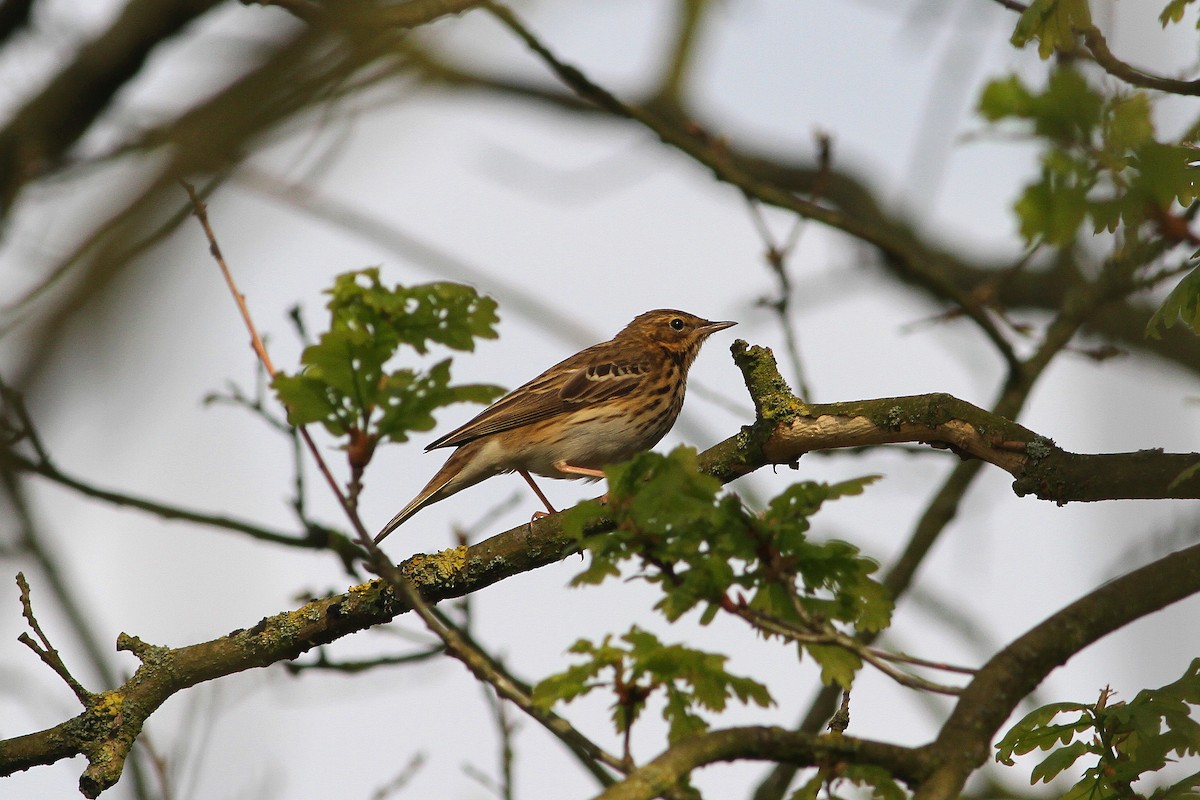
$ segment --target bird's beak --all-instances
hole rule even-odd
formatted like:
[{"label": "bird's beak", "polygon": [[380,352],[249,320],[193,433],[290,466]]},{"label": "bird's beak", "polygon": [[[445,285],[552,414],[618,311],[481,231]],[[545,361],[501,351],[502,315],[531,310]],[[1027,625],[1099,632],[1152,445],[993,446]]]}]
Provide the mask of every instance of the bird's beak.
[{"label": "bird's beak", "polygon": [[700,326],[705,333],[710,334],[733,326],[738,323],[734,321],[709,321]]}]

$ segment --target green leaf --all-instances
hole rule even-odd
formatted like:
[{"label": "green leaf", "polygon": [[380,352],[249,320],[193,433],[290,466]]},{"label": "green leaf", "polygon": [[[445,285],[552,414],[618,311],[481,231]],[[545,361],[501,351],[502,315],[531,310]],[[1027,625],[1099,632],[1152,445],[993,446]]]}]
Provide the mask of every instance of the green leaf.
[{"label": "green leaf", "polygon": [[853,619],[857,630],[867,632],[876,632],[884,630],[890,625],[892,613],[894,609],[894,601],[889,591],[881,584],[864,576],[854,584],[852,594],[854,601]]},{"label": "green leaf", "polygon": [[289,423],[296,426],[320,422],[335,436],[345,435],[346,426],[338,415],[339,407],[336,401],[336,396],[329,392],[326,383],[311,377],[280,374],[270,383],[287,410]]},{"label": "green leaf", "polygon": [[[828,500],[860,493],[879,476],[867,476],[835,484],[797,483],[772,500],[762,516],[748,511],[734,494],[718,498],[719,482],[697,470],[695,450],[678,448],[667,456],[648,452],[606,469],[610,489],[607,507],[591,506],[567,512],[563,529],[578,538],[591,557],[587,567],[572,580],[574,585],[593,584],[628,573],[630,561],[639,577],[662,588],[656,607],[670,622],[699,607],[705,625],[735,596],[749,597],[749,609],[784,623],[767,635],[829,633],[837,622],[866,631],[878,631],[889,625],[893,602],[884,587],[871,577],[878,565],[845,541],[816,542],[808,541],[809,517]],[[734,681],[717,685],[721,697],[729,690],[757,702],[762,696]],[[861,664],[832,661],[836,676],[845,681]],[[711,702],[702,682],[695,687],[699,703]],[[606,526],[603,535],[585,535],[603,520]]]},{"label": "green leaf", "polygon": [[1046,758],[1033,768],[1031,775],[1031,785],[1041,782],[1048,783],[1059,774],[1073,765],[1076,760],[1092,751],[1086,742],[1076,741],[1064,747],[1055,750]]},{"label": "green leaf", "polygon": [[897,782],[889,771],[879,766],[860,764],[848,764],[840,772],[841,777],[850,781],[858,786],[870,786],[872,800],[906,800],[908,794],[902,786]]},{"label": "green leaf", "polygon": [[1186,275],[1169,294],[1162,305],[1149,320],[1146,330],[1146,336],[1153,338],[1160,338],[1162,329],[1172,327],[1178,323],[1182,323],[1194,333],[1200,334],[1200,265]]},{"label": "green leaf", "polygon": [[605,684],[595,680],[604,670],[611,670],[618,673],[623,669],[624,654],[622,650],[611,645],[611,637],[606,636],[598,647],[588,640],[578,639],[567,651],[572,654],[587,656],[586,660],[559,673],[550,676],[535,685],[532,692],[534,702],[547,709],[557,702],[569,702]]},{"label": "green leaf", "polygon": [[[986,119],[993,122],[1008,118],[1025,119],[1034,123],[1034,132],[1038,135],[1064,144],[1086,142],[1105,116],[1105,98],[1090,86],[1085,76],[1074,68],[1061,66],[1052,71],[1044,89],[1039,92],[1032,91],[1016,75],[993,81],[984,88],[978,107]],[[1134,101],[1130,107],[1123,110],[1117,120],[1107,119],[1108,125],[1117,135],[1134,136],[1137,129],[1139,106]]]},{"label": "green leaf", "polygon": [[1158,788],[1149,796],[1148,800],[1197,800],[1200,796],[1200,770],[1173,784]]},{"label": "green leaf", "polygon": [[[1109,691],[1102,692],[1099,701],[1093,704],[1057,703],[1037,709],[1019,721],[997,745],[997,760],[1012,765],[1012,757],[1038,750],[1053,751],[1032,770],[1031,783],[1048,782],[1086,755],[1095,756],[1095,763],[1084,770],[1083,777],[1064,797],[1073,800],[1117,800],[1128,795],[1128,786],[1150,773],[1156,773],[1181,757],[1200,755],[1200,721],[1195,720],[1192,707],[1200,703],[1200,659],[1194,659],[1182,678],[1158,689],[1142,690],[1131,702],[1112,702]],[[1186,796],[1188,778],[1176,785],[1180,796]],[[1054,722],[1063,715],[1076,715],[1065,723]],[[1175,790],[1161,793],[1175,797]],[[1198,772],[1190,781],[1197,785]]]},{"label": "green leaf", "polygon": [[667,698],[663,711],[663,717],[669,723],[668,740],[670,744],[674,744],[690,736],[702,733],[708,730],[708,723],[700,716],[692,712],[693,703],[691,697],[687,693],[668,685],[666,690]]},{"label": "green leaf", "polygon": [[610,502],[621,507],[627,520],[644,533],[667,534],[695,523],[712,513],[721,484],[717,479],[699,471],[696,460],[697,450],[689,447],[677,447],[666,457],[650,452],[638,454],[631,461],[605,468],[609,483]]},{"label": "green leaf", "polygon": [[1010,117],[1029,118],[1033,108],[1033,94],[1017,76],[1008,77],[991,81],[987,84],[980,98],[978,109],[987,120],[994,122]]},{"label": "green leaf", "polygon": [[1130,95],[1115,98],[1110,105],[1106,116],[1104,137],[1107,147],[1112,151],[1121,152],[1133,149],[1153,141],[1154,133],[1149,96],[1141,91]]},{"label": "green leaf", "polygon": [[332,297],[328,305],[335,327],[369,331],[374,338],[393,350],[401,344],[407,344],[423,355],[431,342],[460,350],[473,351],[475,338],[497,338],[494,326],[498,321],[495,300],[480,295],[468,285],[440,282],[407,287],[397,285],[389,289],[380,282],[378,268],[340,274],[328,294]]},{"label": "green leaf", "polygon": [[1163,9],[1159,16],[1159,20],[1164,28],[1171,23],[1177,23],[1181,21],[1188,5],[1196,0],[1171,0]]},{"label": "green leaf", "polygon": [[375,268],[339,274],[328,292],[329,326],[301,355],[302,372],[296,375],[279,374],[272,384],[294,425],[320,423],[334,436],[356,435],[358,468],[362,467],[378,440],[406,441],[410,432],[434,428],[434,410],[458,402],[487,403],[503,391],[494,386],[450,384],[450,360],[442,360],[425,371],[410,369],[386,370],[386,366],[404,345],[423,355],[433,343],[461,350],[473,350],[475,338],[495,338],[495,301],[479,295],[470,287],[449,283],[384,287]]},{"label": "green leaf", "polygon": [[432,413],[437,409],[458,402],[487,403],[504,393],[499,387],[478,384],[450,386],[450,359],[433,364],[426,373],[417,373],[411,370],[398,370],[380,380],[373,404],[383,407],[383,413],[377,423],[378,434],[397,442],[408,441],[407,432],[432,430],[436,423]]},{"label": "green leaf", "polygon": [[821,681],[827,685],[835,684],[844,689],[850,689],[855,675],[862,666],[862,662],[858,655],[842,647],[831,645],[823,645],[809,644],[805,648],[821,667]]},{"label": "green leaf", "polygon": [[825,783],[825,776],[819,769],[803,786],[799,788],[790,796],[789,800],[816,800],[821,789]]},{"label": "green leaf", "polygon": [[1042,239],[1053,245],[1066,245],[1073,241],[1085,217],[1087,209],[1086,201],[1087,191],[1086,187],[1064,181],[1060,176],[1048,170],[1043,170],[1042,180],[1028,187],[1014,206],[1020,220],[1020,229],[1028,244]]},{"label": "green leaf", "polygon": [[1080,781],[1064,794],[1059,800],[1118,800],[1118,795],[1110,791],[1105,791],[1105,783],[1096,776],[1093,770],[1087,770]]},{"label": "green leaf", "polygon": [[[601,686],[612,687],[616,698],[612,707],[614,724],[618,732],[624,732],[636,721],[650,696],[659,690],[665,694],[664,717],[669,723],[671,743],[704,730],[709,726],[698,711],[723,711],[730,699],[766,706],[773,702],[765,686],[749,678],[731,674],[725,668],[726,656],[693,649],[677,644],[664,644],[650,632],[634,626],[615,645],[607,635],[599,646],[585,640],[578,640],[568,651],[585,660],[538,683],[533,692],[534,701],[547,708],[559,701],[568,702]],[[611,679],[602,679],[611,673]]]},{"label": "green leaf", "polygon": [[1188,204],[1197,196],[1197,169],[1191,165],[1197,158],[1196,151],[1190,147],[1149,141],[1136,148],[1134,167],[1137,171],[1137,180],[1133,188],[1161,208],[1168,208],[1174,203]]},{"label": "green leaf", "polygon": [[1022,47],[1034,38],[1039,41],[1038,53],[1042,59],[1048,59],[1056,50],[1073,51],[1075,47],[1075,28],[1092,25],[1087,0],[1033,0],[1019,19],[1011,40],[1015,46]]},{"label": "green leaf", "polygon": [[1043,746],[1045,738],[1037,732],[1046,727],[1059,714],[1078,712],[1082,720],[1091,707],[1087,704],[1072,702],[1061,702],[1046,705],[1033,710],[1011,727],[1004,737],[994,746],[997,750],[996,760],[1009,766],[1013,766],[1012,756],[1025,754],[1038,747],[1046,749],[1059,739],[1057,732],[1050,740],[1050,745]]}]

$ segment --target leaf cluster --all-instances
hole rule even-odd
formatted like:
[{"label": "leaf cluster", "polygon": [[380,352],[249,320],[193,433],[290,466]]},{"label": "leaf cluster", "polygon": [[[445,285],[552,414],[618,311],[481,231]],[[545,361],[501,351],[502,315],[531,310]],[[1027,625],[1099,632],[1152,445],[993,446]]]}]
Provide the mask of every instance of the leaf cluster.
[{"label": "leaf cluster", "polygon": [[[1187,6],[1197,0],[1171,0],[1163,9],[1159,16],[1160,23],[1165,27],[1169,24],[1181,22]],[[1200,18],[1197,18],[1197,27],[1200,28]]]},{"label": "leaf cluster", "polygon": [[[624,565],[635,564],[638,576],[662,589],[656,608],[672,621],[701,606],[701,623],[709,623],[720,609],[733,610],[768,634],[793,638],[822,664],[824,680],[848,686],[861,663],[857,655],[833,643],[840,626],[860,631],[877,631],[888,625],[893,604],[885,589],[871,577],[878,565],[843,541],[815,542],[808,537],[811,516],[828,500],[861,492],[873,476],[836,484],[796,483],[774,499],[761,515],[749,511],[735,494],[720,495],[721,483],[698,470],[695,450],[681,446],[667,455],[643,453],[626,463],[607,468],[609,491],[607,505],[585,503],[565,513],[564,529],[577,535],[591,556],[589,565],[574,580],[575,585],[594,584],[621,575]],[[584,535],[598,518],[610,518],[617,527],[601,536]]]},{"label": "leaf cluster", "polygon": [[1022,47],[1036,39],[1040,58],[1046,59],[1056,52],[1071,52],[1075,49],[1076,29],[1092,24],[1088,0],[1033,0],[1021,14],[1010,42],[1017,47]]},{"label": "leaf cluster", "polygon": [[382,285],[377,267],[340,274],[328,292],[329,326],[316,342],[305,348],[300,359],[304,369],[293,375],[279,373],[272,383],[293,425],[320,423],[331,435],[348,438],[352,465],[359,470],[368,462],[376,444],[383,439],[404,443],[410,432],[433,429],[435,409],[457,402],[487,403],[503,392],[499,387],[477,384],[451,385],[449,357],[425,369],[387,367],[404,346],[424,356],[434,344],[461,351],[473,351],[477,338],[496,338],[496,301],[477,294],[472,287],[442,281],[409,287]]},{"label": "leaf cluster", "polygon": [[600,688],[611,688],[616,698],[611,708],[613,721],[618,733],[627,733],[644,710],[648,699],[658,693],[664,696],[663,718],[669,723],[669,739],[671,743],[708,730],[708,722],[697,712],[701,709],[720,713],[733,698],[744,704],[752,702],[761,707],[768,707],[773,701],[766,687],[750,678],[736,676],[725,670],[726,656],[702,651],[675,644],[664,644],[654,635],[635,626],[616,641],[607,635],[599,645],[580,639],[568,651],[582,658],[581,662],[540,682],[533,690],[533,700],[547,709],[557,702],[569,702]]},{"label": "leaf cluster", "polygon": [[1013,75],[990,83],[981,96],[979,110],[988,121],[1020,120],[1044,143],[1040,176],[1026,188],[1015,204],[1022,234],[1028,242],[1043,242],[1057,247],[1073,244],[1085,221],[1090,221],[1093,232],[1114,231],[1122,224],[1127,236],[1135,236],[1144,223],[1162,224],[1163,217],[1176,203],[1187,205],[1197,198],[1197,172],[1191,166],[1196,151],[1186,143],[1157,140],[1149,94],[1140,92],[1106,95],[1092,87],[1080,71],[1069,65],[1056,67],[1043,90],[1035,90]]},{"label": "leaf cluster", "polygon": [[[1200,658],[1196,658],[1181,678],[1160,688],[1143,690],[1130,702],[1108,703],[1109,694],[1106,690],[1095,704],[1064,702],[1040,707],[1019,721],[996,746],[996,760],[1011,766],[1015,755],[1024,755],[1038,749],[1051,753],[1032,769],[1031,783],[1048,782],[1086,756],[1094,759],[1077,784],[1064,796],[1070,800],[1114,800],[1132,795],[1131,784],[1143,775],[1162,769],[1169,761],[1189,756],[1200,756],[1200,724],[1191,709],[1200,705]],[[1200,771],[1180,781],[1160,788],[1148,797],[1152,800],[1171,800],[1200,797]]]}]

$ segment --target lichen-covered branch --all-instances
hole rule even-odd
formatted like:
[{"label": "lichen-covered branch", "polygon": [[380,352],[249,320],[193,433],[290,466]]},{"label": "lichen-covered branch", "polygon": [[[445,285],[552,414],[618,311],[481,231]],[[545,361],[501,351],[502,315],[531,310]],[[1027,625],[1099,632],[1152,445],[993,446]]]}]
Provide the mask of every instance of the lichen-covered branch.
[{"label": "lichen-covered branch", "polygon": [[[128,752],[146,719],[173,694],[208,680],[293,659],[305,651],[389,620],[409,609],[382,581],[372,581],[335,596],[313,601],[293,610],[262,619],[256,625],[204,643],[172,648],[149,645],[135,637],[121,634],[117,649],[134,653],[142,663],[131,678],[117,689],[96,695],[83,713],[52,728],[0,742],[0,777],[83,753],[90,762],[79,784],[85,796],[94,797],[118,781]],[[513,529],[470,548],[462,547],[431,555],[417,555],[402,564],[402,571],[428,602],[436,602],[475,591],[502,579],[560,560],[575,544],[574,539],[562,534],[554,517]]]},{"label": "lichen-covered branch", "polygon": [[944,393],[822,404],[804,404],[792,395],[779,375],[769,348],[751,347],[739,340],[732,348],[755,401],[759,419],[735,446],[749,448],[756,457],[738,463],[748,471],[764,464],[788,464],[811,451],[916,442],[950,450],[963,458],[981,459],[1014,475],[1014,492],[1057,502],[1127,499],[1200,498],[1200,454],[1169,454],[1156,449],[1129,453],[1082,455],[1064,451],[1048,439],[1010,420]]},{"label": "lichen-covered branch", "polygon": [[[738,341],[733,348],[760,416],[756,423],[702,454],[701,466],[727,482],[768,464],[789,463],[810,450],[919,441],[955,451],[960,457],[981,459],[1018,476],[1018,485],[1054,500],[1102,499],[1104,489],[1112,496],[1200,497],[1200,480],[1173,472],[1200,460],[1200,456],[1146,453],[1081,456],[1067,453],[1020,425],[945,394],[816,405],[803,404],[790,393],[769,350]],[[380,580],[260,621],[257,625],[208,642],[176,648],[154,647],[124,634],[117,645],[143,661],[131,679],[117,689],[97,695],[82,714],[50,729],[0,742],[0,776],[81,753],[90,761],[80,785],[91,798],[118,780],[125,758],[144,721],[171,695],[205,681],[292,659],[310,649],[389,620],[410,608]],[[403,574],[429,604],[471,593],[498,581],[557,561],[579,547],[576,539],[561,532],[556,515],[506,531],[476,545],[411,558],[402,565]]]},{"label": "lichen-covered branch", "polygon": [[649,800],[663,795],[697,768],[717,762],[751,759],[791,763],[804,766],[846,762],[881,766],[898,779],[917,787],[934,766],[922,750],[842,736],[830,736],[799,733],[775,727],[744,727],[719,730],[695,736],[678,743],[598,796],[596,800]]}]

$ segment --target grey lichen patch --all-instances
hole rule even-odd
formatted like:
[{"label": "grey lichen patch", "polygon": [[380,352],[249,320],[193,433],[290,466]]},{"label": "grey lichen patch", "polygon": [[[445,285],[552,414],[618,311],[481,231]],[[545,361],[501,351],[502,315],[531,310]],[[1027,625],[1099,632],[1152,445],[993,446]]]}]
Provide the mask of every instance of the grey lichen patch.
[{"label": "grey lichen patch", "polygon": [[897,430],[901,427],[905,420],[904,409],[897,405],[893,405],[886,412],[883,419],[884,425],[891,430]]},{"label": "grey lichen patch", "polygon": [[494,571],[499,571],[503,572],[508,559],[504,555],[493,554],[485,558],[478,555],[471,556],[468,560],[467,569],[473,573],[480,573]]},{"label": "grey lichen patch", "polygon": [[1026,452],[1030,457],[1030,461],[1031,465],[1036,464],[1050,455],[1055,450],[1055,444],[1052,440],[1042,436],[1037,436],[1026,444]]},{"label": "grey lichen patch", "polygon": [[299,612],[291,611],[277,616],[274,620],[274,625],[268,627],[261,638],[270,640],[274,642],[280,641],[289,642],[295,639],[303,628],[303,621],[299,616]]}]

